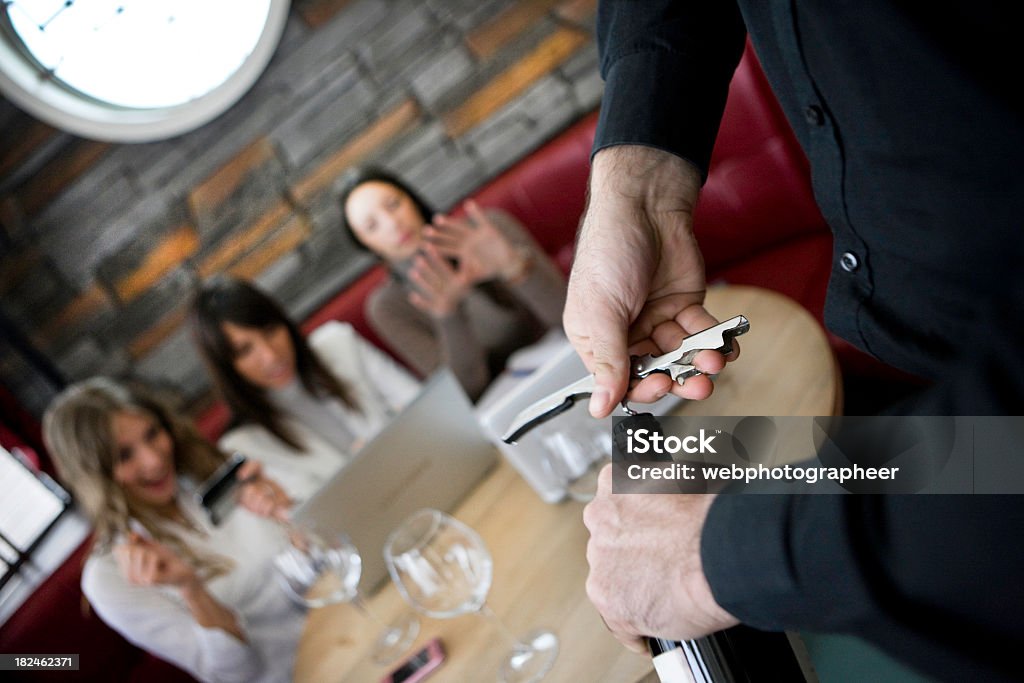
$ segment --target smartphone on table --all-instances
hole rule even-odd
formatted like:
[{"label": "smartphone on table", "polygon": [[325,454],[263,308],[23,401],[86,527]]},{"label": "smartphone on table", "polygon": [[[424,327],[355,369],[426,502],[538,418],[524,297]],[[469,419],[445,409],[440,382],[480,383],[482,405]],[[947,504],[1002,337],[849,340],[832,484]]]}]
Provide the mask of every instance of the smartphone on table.
[{"label": "smartphone on table", "polygon": [[446,655],[442,644],[439,638],[435,638],[427,643],[425,647],[411,656],[385,677],[381,679],[381,683],[418,683],[426,679],[444,662]]}]

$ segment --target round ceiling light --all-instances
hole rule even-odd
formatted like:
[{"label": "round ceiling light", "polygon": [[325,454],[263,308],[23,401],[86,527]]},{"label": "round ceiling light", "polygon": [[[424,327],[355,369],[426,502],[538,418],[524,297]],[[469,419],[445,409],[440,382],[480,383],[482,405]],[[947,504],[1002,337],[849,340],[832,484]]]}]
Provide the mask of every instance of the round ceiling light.
[{"label": "round ceiling light", "polygon": [[53,125],[87,137],[117,141],[139,141],[165,138],[196,128],[226,110],[252,86],[273,54],[287,18],[288,0],[8,0],[3,3],[3,35],[0,44],[0,87],[11,100]]}]

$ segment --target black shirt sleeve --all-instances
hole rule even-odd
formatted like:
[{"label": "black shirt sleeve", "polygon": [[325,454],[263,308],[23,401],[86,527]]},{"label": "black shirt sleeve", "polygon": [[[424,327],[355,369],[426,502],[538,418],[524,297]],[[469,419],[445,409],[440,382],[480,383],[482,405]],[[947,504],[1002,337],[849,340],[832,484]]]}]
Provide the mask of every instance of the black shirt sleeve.
[{"label": "black shirt sleeve", "polygon": [[1023,591],[1019,578],[1024,572],[1024,552],[1018,540],[1024,532],[1024,507],[1017,496],[859,495],[731,495],[720,497],[711,508],[702,536],[702,562],[717,602],[746,624],[769,630],[797,629],[858,635],[940,679],[977,680],[1013,680],[1018,670],[1016,658],[1024,639],[1024,626],[1019,614]]},{"label": "black shirt sleeve", "polygon": [[[746,624],[770,630],[795,629],[856,634],[941,679],[974,680],[1019,680],[1019,652],[1024,643],[1024,583],[1024,543],[1024,495],[751,495],[725,494],[712,505],[702,535],[702,564],[713,593],[720,605]],[[980,322],[963,330],[961,352],[944,379],[896,408],[896,414],[1016,416],[1024,404],[1024,362],[1019,350],[1024,343],[1024,332],[1006,322],[1014,319],[1024,296],[1024,277],[1007,275],[1002,293],[978,304]],[[1024,442],[1024,420],[1006,416],[969,435],[978,467],[995,468],[1007,478],[1005,490],[1014,491],[1013,472],[1020,472],[1020,444]]]},{"label": "black shirt sleeve", "polygon": [[742,56],[745,31],[738,9],[732,2],[674,2],[670,0],[647,2],[616,0],[599,4],[597,27],[602,74],[606,83],[593,151],[620,144],[637,144],[656,147],[685,158],[697,166],[705,178],[732,76]]}]

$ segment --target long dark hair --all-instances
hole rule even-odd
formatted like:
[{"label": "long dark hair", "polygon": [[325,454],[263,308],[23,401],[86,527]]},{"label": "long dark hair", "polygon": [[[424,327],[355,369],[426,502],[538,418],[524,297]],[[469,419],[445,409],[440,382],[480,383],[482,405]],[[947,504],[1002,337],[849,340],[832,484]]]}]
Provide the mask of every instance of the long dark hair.
[{"label": "long dark hair", "polygon": [[234,351],[223,329],[223,323],[228,322],[247,328],[264,329],[282,326],[286,328],[294,349],[297,374],[306,390],[318,397],[333,396],[352,410],[360,410],[349,386],[330,372],[311,348],[295,324],[290,320],[277,302],[248,282],[220,275],[204,284],[193,299],[189,321],[203,360],[220,393],[232,411],[235,423],[255,423],[263,426],[284,442],[298,450],[305,450],[299,439],[289,429],[281,412],[272,404],[263,388],[255,386],[240,375],[234,367]]},{"label": "long dark hair", "polygon": [[418,193],[401,179],[381,168],[372,166],[350,168],[343,177],[339,197],[339,201],[341,209],[341,227],[354,246],[365,251],[370,251],[356,236],[348,221],[345,210],[348,199],[355,189],[367,182],[383,182],[394,186],[408,195],[418,210],[424,222],[429,223],[436,212]]}]

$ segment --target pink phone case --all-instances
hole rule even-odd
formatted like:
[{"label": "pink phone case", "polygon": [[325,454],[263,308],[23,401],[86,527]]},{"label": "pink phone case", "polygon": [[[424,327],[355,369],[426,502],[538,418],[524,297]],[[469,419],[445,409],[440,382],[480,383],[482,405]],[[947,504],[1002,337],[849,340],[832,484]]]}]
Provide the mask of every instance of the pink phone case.
[{"label": "pink phone case", "polygon": [[[418,683],[424,680],[444,662],[446,654],[439,638],[429,641],[425,647],[409,658],[381,680],[381,683]],[[410,665],[414,665],[416,669],[409,671]]]}]

